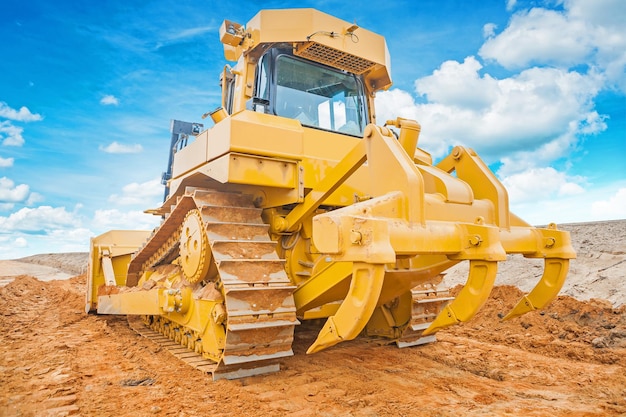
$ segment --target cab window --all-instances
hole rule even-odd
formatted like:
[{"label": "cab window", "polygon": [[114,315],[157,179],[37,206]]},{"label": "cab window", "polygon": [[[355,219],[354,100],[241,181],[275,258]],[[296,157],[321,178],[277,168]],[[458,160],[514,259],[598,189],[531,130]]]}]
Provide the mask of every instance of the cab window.
[{"label": "cab window", "polygon": [[[299,120],[302,125],[317,128],[339,132],[362,137],[366,122],[365,105],[362,84],[356,76],[339,70],[309,62],[286,54],[280,54],[275,61],[275,96],[273,102],[274,113],[278,115]],[[263,72],[266,70],[262,61]],[[262,93],[264,89],[258,89]]]}]

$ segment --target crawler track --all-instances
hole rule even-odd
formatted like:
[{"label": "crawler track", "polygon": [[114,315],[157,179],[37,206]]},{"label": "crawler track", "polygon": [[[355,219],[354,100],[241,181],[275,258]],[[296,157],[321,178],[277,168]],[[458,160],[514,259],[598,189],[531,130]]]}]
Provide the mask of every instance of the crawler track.
[{"label": "crawler track", "polygon": [[[187,327],[187,317],[175,314],[146,318],[151,328],[144,327],[139,333],[159,343],[184,361],[197,368],[213,374],[214,379],[239,377],[277,371],[277,359],[294,354],[291,349],[294,327],[298,323],[292,294],[294,289],[284,271],[284,259],[279,259],[275,250],[277,244],[268,237],[268,226],[261,220],[261,210],[254,207],[249,199],[239,194],[201,191],[196,190],[181,198],[161,226],[134,257],[129,266],[129,280],[137,281],[142,272],[170,262],[180,256],[180,241],[189,231],[182,228],[189,212],[196,211],[208,246],[196,250],[202,258],[211,263],[207,268],[208,273],[194,287],[194,294],[202,293],[197,286],[211,285],[222,294],[224,314],[207,314],[206,323],[198,328]],[[205,329],[218,329],[224,336],[214,336],[222,344],[210,353],[201,339],[210,336]],[[195,296],[191,303],[199,304],[203,302],[203,295]],[[141,325],[134,322],[132,328],[141,329]],[[186,260],[182,258],[179,262],[184,267]]]}]

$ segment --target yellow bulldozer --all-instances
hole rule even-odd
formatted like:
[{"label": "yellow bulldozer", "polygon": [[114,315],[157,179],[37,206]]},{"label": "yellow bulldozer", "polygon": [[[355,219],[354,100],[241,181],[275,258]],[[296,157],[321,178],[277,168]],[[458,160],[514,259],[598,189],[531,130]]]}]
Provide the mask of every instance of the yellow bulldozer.
[{"label": "yellow bulldozer", "polygon": [[[91,239],[86,311],[127,316],[135,330],[167,346],[184,361],[219,378],[236,378],[277,371],[282,358],[291,355],[294,330],[302,320],[326,319],[308,353],[313,353],[361,335],[394,341],[400,348],[434,341],[437,330],[471,319],[486,301],[493,286],[498,264],[512,254],[545,259],[545,272],[533,290],[511,309],[505,320],[545,306],[558,294],[574,254],[568,233],[553,225],[536,229],[509,211],[507,191],[474,150],[458,146],[435,165],[430,154],[417,146],[421,126],[416,121],[400,118],[376,125],[374,94],[391,86],[390,58],[384,37],[313,9],[262,10],[245,25],[225,20],[219,30],[226,60],[237,64],[225,66],[221,75],[222,105],[210,114],[212,127],[203,131],[200,124],[177,122],[165,179],[166,193],[162,207],[147,211],[162,218],[154,231],[110,231]],[[454,299],[441,284],[444,271],[461,262],[469,262],[469,279]]]}]

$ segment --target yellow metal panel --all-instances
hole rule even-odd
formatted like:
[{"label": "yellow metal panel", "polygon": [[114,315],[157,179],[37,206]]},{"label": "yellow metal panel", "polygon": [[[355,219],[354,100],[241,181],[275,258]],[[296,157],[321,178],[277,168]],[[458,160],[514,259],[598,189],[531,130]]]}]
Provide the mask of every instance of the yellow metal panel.
[{"label": "yellow metal panel", "polygon": [[243,111],[221,121],[211,128],[198,135],[193,142],[175,154],[173,178],[177,178],[192,171],[208,161],[212,161],[230,152],[238,152],[273,157],[299,157],[302,153],[302,137],[303,129],[297,121],[280,117],[263,114],[251,111]]},{"label": "yellow metal panel", "polygon": [[323,173],[323,169],[328,169],[328,166],[334,165],[353,149],[363,138],[317,129],[304,128],[302,139],[303,140],[302,151],[302,156],[306,159],[310,159],[312,164],[320,165],[320,169],[315,171]]},{"label": "yellow metal panel", "polygon": [[156,289],[130,292],[124,292],[116,294],[106,295],[102,295],[98,297],[98,303],[97,312],[100,314],[128,314],[151,315],[158,315],[162,313],[159,301],[159,295],[160,289]]},{"label": "yellow metal panel", "polygon": [[290,189],[298,189],[298,164],[293,161],[241,154],[237,153],[230,153],[213,161],[202,167],[201,171],[207,175],[222,183],[243,184],[257,186],[274,187]]},{"label": "yellow metal panel", "polygon": [[107,285],[116,285],[115,275],[113,265],[110,257],[108,251],[106,251],[106,255],[101,257],[102,268],[105,281]]},{"label": "yellow metal panel", "polygon": [[[189,138],[192,142],[185,147],[174,154],[174,161],[172,175],[175,178],[197,167],[206,162],[207,158],[207,146],[209,133],[213,130],[207,130],[198,135],[195,139]],[[219,148],[219,142],[211,144],[212,147]],[[227,141],[228,139],[228,135],[222,137]],[[225,152],[222,145],[222,153]],[[226,148],[229,145],[225,144]]]},{"label": "yellow metal panel", "polygon": [[299,314],[310,309],[338,300],[343,299],[349,288],[349,278],[353,269],[352,263],[348,262],[334,262],[329,264],[328,268],[324,269],[306,281],[294,291],[294,298]]},{"label": "yellow metal panel", "polygon": [[470,204],[474,201],[474,196],[471,187],[466,183],[435,167],[422,165],[416,165],[424,179],[425,187],[425,192],[432,193],[439,193],[445,197],[445,201],[455,203]]},{"label": "yellow metal panel", "polygon": [[246,26],[247,31],[252,37],[250,44],[254,46],[265,43],[288,42],[299,42],[304,46],[314,42],[319,45],[350,54],[355,59],[366,60],[376,64],[366,76],[372,81],[376,83],[375,89],[387,89],[391,84],[390,58],[385,38],[368,30],[361,28],[354,30],[354,37],[348,30],[353,24],[313,9],[292,9],[290,10],[262,10],[248,22]]},{"label": "yellow metal panel", "polygon": [[571,239],[568,232],[557,230],[554,228],[542,229],[526,227],[511,227],[510,230],[500,230],[500,238],[507,253],[521,253],[530,258],[551,258],[574,259],[576,255],[571,243]]},{"label": "yellow metal panel", "polygon": [[[296,120],[250,111],[243,111],[217,125],[216,128],[225,123],[230,123],[230,151],[235,152],[248,153],[258,155],[284,157],[290,156],[295,157],[300,157],[303,151],[302,146],[303,129],[300,123]],[[222,134],[219,130],[209,136],[209,160],[220,154],[212,151],[214,137],[221,138]]]},{"label": "yellow metal panel", "polygon": [[87,312],[92,311],[97,306],[97,291],[98,287],[105,284],[105,278],[101,259],[103,250],[107,250],[110,256],[116,285],[125,285],[127,268],[130,261],[131,254],[135,252],[146,240],[150,235],[152,231],[132,230],[112,230],[91,239],[90,246],[89,262],[87,282],[86,309]]},{"label": "yellow metal panel", "polygon": [[[220,122],[197,137],[194,142],[175,154],[175,163],[174,178],[170,184],[172,192],[176,192],[181,183],[180,176],[190,177],[194,172],[209,176],[223,183],[229,182],[225,173],[226,164],[224,160],[215,163],[208,167],[202,166],[208,161],[215,161],[229,152],[233,152],[301,161],[304,188],[315,188],[324,178],[328,176],[340,159],[363,140],[359,138],[310,128],[303,128],[298,121],[250,111],[242,111]],[[327,205],[348,205],[354,202],[355,196],[362,197],[366,195],[371,179],[367,168],[362,167],[324,201]],[[298,194],[294,194],[293,204],[298,201]],[[196,180],[189,185],[197,186],[201,184]],[[269,184],[265,181],[257,185]],[[279,182],[284,183],[282,177]]]},{"label": "yellow metal panel", "polygon": [[326,318],[336,313],[341,304],[340,302],[334,302],[332,303],[326,304],[314,309],[308,310],[304,312],[303,317],[304,320],[311,320],[315,319]]},{"label": "yellow metal panel", "polygon": [[470,204],[463,204],[446,202],[444,196],[438,193],[431,194],[427,192],[424,197],[425,207],[424,207],[426,219],[436,221],[450,221],[468,223],[474,223],[478,218],[482,218],[482,222],[486,224],[495,224],[495,213],[493,203],[489,200],[475,200]]},{"label": "yellow metal panel", "polygon": [[478,157],[474,150],[457,146],[453,150],[447,157],[440,161],[437,167],[442,170],[449,173],[455,171],[458,178],[464,181],[472,188],[475,198],[490,200],[494,206],[496,224],[502,228],[508,229],[510,225],[509,214],[509,207],[508,194],[506,189],[484,162]]},{"label": "yellow metal panel", "polygon": [[[305,188],[317,188],[318,184],[328,176],[337,163],[363,140],[359,138],[315,129],[305,129],[303,137],[303,150],[304,184]],[[352,176],[325,200],[327,205],[348,205],[354,203],[354,195],[363,196],[367,187],[368,182],[366,169],[359,169]]]}]

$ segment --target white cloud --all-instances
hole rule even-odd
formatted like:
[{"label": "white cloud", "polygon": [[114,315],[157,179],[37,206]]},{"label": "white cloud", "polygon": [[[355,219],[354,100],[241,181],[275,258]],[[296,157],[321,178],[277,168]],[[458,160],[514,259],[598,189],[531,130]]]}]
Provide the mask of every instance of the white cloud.
[{"label": "white cloud", "polygon": [[23,128],[12,125],[10,121],[2,121],[0,124],[0,141],[1,139],[4,146],[21,146],[24,144],[24,140],[22,136]]},{"label": "white cloud", "polygon": [[82,219],[78,212],[81,207],[79,203],[71,213],[63,207],[40,206],[35,208],[23,208],[5,217],[0,217],[0,259],[13,259],[37,253],[88,251],[89,247],[89,239],[94,233],[81,225]]},{"label": "white cloud", "polygon": [[115,96],[111,95],[105,95],[100,101],[101,104],[104,105],[112,105],[117,106],[119,103],[119,101]]},{"label": "white cloud", "polygon": [[1,259],[17,259],[28,255],[45,253],[86,252],[89,250],[90,237],[94,235],[89,229],[80,228],[64,228],[54,229],[44,233],[39,233],[35,234],[31,233],[13,232],[9,239],[3,239],[0,235],[0,255]]},{"label": "white cloud", "polygon": [[[426,112],[423,110],[430,105],[421,104],[417,104],[411,94],[401,89],[393,89],[386,91],[376,93],[375,103],[377,124],[382,125],[388,120],[394,120],[399,117],[416,120],[421,124],[422,128],[421,134],[419,140],[418,147],[422,148],[429,152],[435,156],[443,156],[449,147],[448,143],[440,139],[437,135],[433,133],[437,127],[430,123],[436,123],[443,122],[443,117],[435,117],[426,120]],[[437,105],[432,104],[433,107]]]},{"label": "white cloud", "polygon": [[13,166],[14,160],[14,158],[4,158],[0,157],[0,168],[4,168]]},{"label": "white cloud", "polygon": [[47,235],[47,239],[50,243],[50,247],[53,247],[56,252],[88,251],[90,239],[94,234],[89,229],[81,227],[76,228],[72,228],[51,230]]},{"label": "white cloud", "polygon": [[121,211],[116,209],[96,211],[87,228],[83,226],[85,219],[77,213],[82,207],[79,203],[71,213],[63,207],[42,206],[35,208],[24,208],[6,217],[0,217],[0,259],[13,259],[37,253],[88,251],[90,237],[114,229],[139,230],[151,230],[161,222],[160,216],[149,215],[139,211]]},{"label": "white cloud", "polygon": [[16,185],[14,181],[6,177],[0,177],[0,209],[9,210],[13,208],[15,203],[19,203],[31,206],[44,200],[43,196],[38,193],[30,191],[30,187],[26,184],[22,184]]},{"label": "white cloud", "polygon": [[0,203],[18,203],[25,202],[28,198],[30,194],[30,190],[28,185],[24,184],[15,185],[14,181],[6,177],[2,177],[0,180]]},{"label": "white cloud", "polygon": [[390,90],[376,93],[375,103],[377,122],[380,126],[387,120],[391,120],[397,117],[411,118],[418,120],[418,106],[410,93],[400,89],[395,88]]},{"label": "white cloud", "polygon": [[201,26],[203,27],[186,28],[188,29],[179,30],[165,34],[164,38],[155,45],[155,49],[159,49],[163,47],[181,42],[184,42],[195,37],[203,35],[207,33],[213,33],[216,31],[216,27],[212,26]]},{"label": "white cloud", "polygon": [[507,11],[511,11],[515,6],[517,2],[517,0],[506,0],[506,9]]},{"label": "white cloud", "polygon": [[606,127],[604,119],[596,114],[595,122],[598,126],[596,127],[583,125],[581,129],[580,124],[573,122],[569,124],[564,133],[552,140],[535,147],[529,147],[528,150],[517,150],[513,149],[509,154],[500,158],[501,165],[498,170],[498,174],[502,177],[508,176],[528,170],[535,167],[548,165],[552,162],[562,157],[565,157],[576,149],[578,145],[578,135],[584,134],[588,131],[604,130]]},{"label": "white cloud", "polygon": [[[28,108],[23,106],[18,111],[10,107],[4,102],[0,102],[0,118],[4,118],[9,120],[0,121],[0,140],[4,146],[22,146],[25,142],[22,134],[24,129],[15,125],[10,121],[27,122],[39,121],[43,119],[42,115],[32,113]],[[0,166],[2,166],[0,160]]]},{"label": "white cloud", "polygon": [[599,220],[622,219],[626,219],[626,188],[620,188],[616,193],[607,200],[595,201],[592,205],[591,210],[594,219]]},{"label": "white cloud", "polygon": [[509,194],[509,200],[512,204],[528,202],[537,202],[548,199],[555,199],[561,197],[580,194],[584,193],[584,188],[579,184],[585,180],[580,177],[570,178],[565,173],[556,171],[553,167],[548,167],[544,168],[532,168],[527,171],[519,173],[506,177],[501,180]]},{"label": "white cloud", "polygon": [[[543,198],[544,193],[539,189],[536,197],[521,201],[511,202],[511,211],[533,225],[545,225],[554,221],[558,223],[574,223],[584,221],[594,221],[620,219],[626,219],[626,185],[623,180],[605,185],[587,185],[585,192],[569,194],[566,186],[564,192],[559,194],[560,187],[550,185],[557,181],[550,181],[548,186],[556,191],[548,198]],[[577,178],[566,177],[566,182],[572,182],[577,183]],[[537,188],[543,187],[543,179]]]},{"label": "white cloud", "polygon": [[9,235],[0,235],[0,259],[16,259],[24,256],[24,250],[29,247],[29,243],[27,238],[23,236],[19,236],[15,237],[15,234]]},{"label": "white cloud", "polygon": [[139,153],[143,151],[143,147],[139,144],[135,144],[129,145],[121,144],[115,141],[110,144],[106,146],[100,146],[99,149],[100,150],[107,153],[119,154],[128,153]]},{"label": "white cloud", "polygon": [[600,132],[606,128],[603,117],[593,109],[593,100],[601,86],[601,80],[593,73],[585,75],[553,68],[530,68],[508,78],[496,79],[488,74],[480,75],[482,65],[473,57],[468,57],[461,63],[454,61],[446,61],[431,75],[417,79],[415,83],[417,92],[428,99],[427,103],[416,103],[410,94],[399,90],[377,93],[376,104],[379,121],[399,116],[413,118],[422,124],[421,144],[436,157],[442,156],[452,146],[460,144],[474,148],[489,159],[504,158],[512,152],[526,152],[533,156],[539,152],[544,155],[543,160],[549,162],[566,154],[575,146],[580,135]]},{"label": "white cloud", "polygon": [[108,230],[115,229],[144,230],[150,230],[157,226],[160,222],[160,217],[147,214],[141,211],[130,211],[124,212],[117,209],[110,209],[106,210],[97,210],[94,214],[92,222],[92,228],[103,232]]},{"label": "white cloud", "polygon": [[0,217],[0,231],[5,232],[10,232],[17,231],[35,233],[45,233],[57,229],[65,229],[79,226],[80,222],[75,213],[67,212],[64,207],[39,206],[35,208],[23,208],[18,211],[11,214],[7,217]]},{"label": "white cloud", "polygon": [[40,194],[35,192],[31,192],[28,198],[25,203],[28,206],[32,206],[36,204],[37,203],[44,201],[46,199]]},{"label": "white cloud", "polygon": [[523,68],[533,64],[546,64],[571,66],[583,61],[593,50],[593,44],[587,33],[591,28],[583,20],[571,21],[561,12],[537,8],[526,11],[520,11],[513,16],[507,28],[498,36],[488,39],[478,52],[484,59],[493,59],[505,67],[510,69]]},{"label": "white cloud", "polygon": [[26,122],[39,121],[43,119],[41,115],[31,113],[29,109],[23,106],[18,111],[10,107],[4,102],[0,102],[0,117],[15,121]]},{"label": "white cloud", "polygon": [[121,205],[134,205],[139,204],[147,208],[154,207],[156,202],[157,204],[162,197],[164,192],[164,187],[161,183],[160,179],[156,179],[141,183],[132,183],[124,186],[122,190],[122,195],[114,194],[109,197],[108,201]]},{"label": "white cloud", "polygon": [[429,102],[458,107],[479,110],[489,106],[497,99],[498,89],[498,81],[487,74],[482,76],[478,73],[482,66],[474,57],[466,57],[463,63],[455,61],[445,61],[432,75],[421,78],[415,81],[416,91],[420,94],[428,97]]},{"label": "white cloud", "polygon": [[626,27],[623,23],[626,19],[626,8],[621,0],[565,0],[563,11],[538,8],[520,11],[514,14],[507,28],[501,34],[489,38],[479,51],[479,55],[485,59],[494,60],[509,69],[525,68],[530,65],[550,65],[569,68],[579,65],[585,65],[596,69],[606,77],[609,84],[614,84],[626,92],[626,78],[624,74],[626,67]]},{"label": "white cloud", "polygon": [[497,25],[493,23],[488,23],[483,26],[483,37],[485,38],[489,38],[495,36],[495,31],[497,27]]},{"label": "white cloud", "polygon": [[597,26],[604,26],[612,28],[624,29],[624,23],[626,16],[626,10],[622,0],[565,0],[565,5],[571,19],[584,19]]},{"label": "white cloud", "polygon": [[182,40],[191,38],[208,33],[211,33],[217,29],[213,26],[202,26],[204,27],[199,27],[184,29],[179,31],[175,33],[170,34],[167,38],[169,40]]}]

